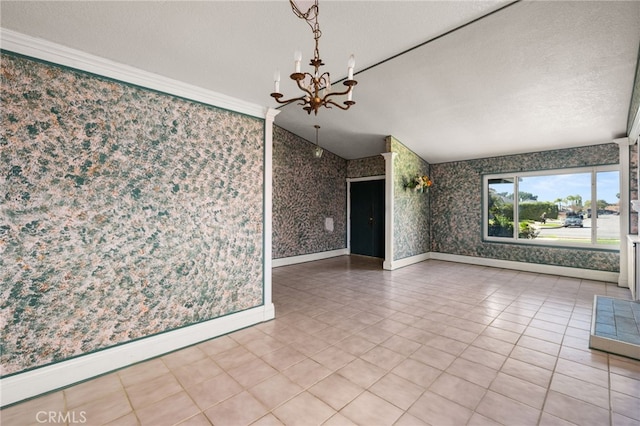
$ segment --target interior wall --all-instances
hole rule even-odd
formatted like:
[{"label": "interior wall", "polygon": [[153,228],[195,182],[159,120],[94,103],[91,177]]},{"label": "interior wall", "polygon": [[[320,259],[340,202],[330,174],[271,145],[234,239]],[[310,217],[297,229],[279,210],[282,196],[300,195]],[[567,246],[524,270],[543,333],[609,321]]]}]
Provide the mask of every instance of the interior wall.
[{"label": "interior wall", "polygon": [[[430,201],[429,192],[419,193],[406,187],[406,183],[418,176],[426,175],[431,177],[430,164],[414,153],[391,135],[387,139],[387,151],[395,153],[393,171],[394,199],[393,230],[393,260],[398,260],[422,254],[429,252],[431,235],[430,228]],[[435,180],[435,185],[439,184]]]},{"label": "interior wall", "polygon": [[263,224],[264,120],[227,111],[3,52],[2,61],[0,156],[0,269],[3,347],[1,357],[2,375],[9,375],[261,305],[263,301]]},{"label": "interior wall", "polygon": [[437,164],[431,164],[432,179],[435,183],[431,191],[432,251],[460,255],[495,259],[617,272],[619,271],[619,256],[617,252],[600,251],[592,249],[558,248],[502,243],[482,242],[482,175],[505,172],[555,169],[619,163],[619,148],[616,143],[534,153]]},{"label": "interior wall", "polygon": [[385,176],[385,162],[382,155],[375,156],[351,160],[347,160],[347,178],[357,178],[375,176]]},{"label": "interior wall", "polygon": [[[273,144],[273,244],[272,254],[275,259],[304,255],[346,248],[346,190],[347,160],[325,150],[321,158],[314,157],[313,152],[315,145],[300,137],[274,125]],[[328,217],[333,220],[333,230],[327,230],[324,223]]]}]

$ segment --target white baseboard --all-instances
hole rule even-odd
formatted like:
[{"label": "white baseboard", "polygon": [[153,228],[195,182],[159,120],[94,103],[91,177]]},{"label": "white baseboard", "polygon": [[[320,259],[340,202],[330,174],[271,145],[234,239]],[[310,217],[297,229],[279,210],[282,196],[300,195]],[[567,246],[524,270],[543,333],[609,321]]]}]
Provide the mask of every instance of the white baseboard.
[{"label": "white baseboard", "polygon": [[4,378],[0,380],[1,395],[0,406],[2,407],[86,380],[146,360],[274,318],[276,308],[271,304],[267,306],[261,306],[153,336],[92,353]]},{"label": "white baseboard", "polygon": [[389,261],[385,260],[383,263],[383,269],[388,270],[393,270],[407,266],[424,261],[430,259],[430,252],[425,253],[409,257],[397,260]]},{"label": "white baseboard", "polygon": [[350,254],[348,248],[334,250],[304,255],[294,256],[285,258],[273,259],[272,262],[272,267],[278,267],[313,261],[346,255]]},{"label": "white baseboard", "polygon": [[599,281],[618,283],[619,272],[615,272],[601,271],[551,265],[511,261],[468,256],[457,255],[444,253],[430,252],[430,258],[436,260],[440,260],[463,263],[507,269],[517,270],[527,272],[547,274]]}]

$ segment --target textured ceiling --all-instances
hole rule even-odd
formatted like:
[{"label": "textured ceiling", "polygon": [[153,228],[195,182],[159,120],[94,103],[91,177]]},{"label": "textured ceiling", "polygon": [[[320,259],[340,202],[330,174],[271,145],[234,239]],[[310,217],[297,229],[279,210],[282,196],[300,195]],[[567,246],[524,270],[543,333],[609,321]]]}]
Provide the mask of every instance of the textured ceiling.
[{"label": "textured ceiling", "polygon": [[[511,3],[490,1],[320,1],[319,21],[322,32],[319,51],[334,81],[345,77],[347,57],[356,54],[356,104],[349,111],[323,110],[311,117],[295,105],[283,107],[275,123],[313,142],[315,134],[314,124],[320,124],[320,145],[348,159],[382,153],[384,137],[391,134],[428,161],[440,162],[603,143],[624,135],[640,43],[640,1],[540,1]],[[108,2],[93,1],[1,1],[0,7],[2,27],[261,105],[277,106],[268,95],[273,89],[273,70],[280,69],[283,79],[280,89],[286,97],[298,96],[287,76],[293,69],[293,50],[301,50],[307,63],[314,44],[309,26],[294,16],[287,1],[173,1]]]}]

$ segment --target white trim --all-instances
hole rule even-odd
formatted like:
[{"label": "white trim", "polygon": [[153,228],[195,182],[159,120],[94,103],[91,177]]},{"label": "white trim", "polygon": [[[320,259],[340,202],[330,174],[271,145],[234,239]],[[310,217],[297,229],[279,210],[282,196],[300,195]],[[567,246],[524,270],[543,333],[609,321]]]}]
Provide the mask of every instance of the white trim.
[{"label": "white trim", "polygon": [[395,206],[394,193],[394,159],[398,154],[394,152],[389,152],[380,154],[384,157],[385,163],[385,259],[383,263],[383,269],[388,270],[392,270],[394,254],[394,210]]},{"label": "white trim", "polygon": [[632,122],[632,125],[630,131],[628,135],[630,141],[630,145],[632,145],[637,142],[639,141],[640,137],[640,107],[639,107],[634,118]]},{"label": "white trim", "polygon": [[618,282],[619,273],[615,272],[601,271],[575,268],[550,265],[511,261],[459,255],[449,254],[445,253],[431,252],[430,259],[462,263],[506,269],[537,273],[563,276],[590,280],[608,282]]},{"label": "white trim", "polygon": [[275,259],[272,260],[272,265],[274,268],[279,267],[301,263],[309,262],[319,260],[346,255],[350,254],[347,248],[334,250],[290,257]]},{"label": "white trim", "polygon": [[272,162],[273,152],[273,122],[276,115],[281,111],[270,108],[265,111],[264,138],[264,211],[263,224],[264,228],[263,243],[263,272],[264,276],[263,297],[265,308],[270,310],[272,317],[275,317],[275,308],[272,301],[272,221],[273,199],[273,166]]},{"label": "white trim", "polygon": [[619,254],[620,260],[620,264],[619,268],[620,272],[619,277],[618,286],[623,287],[629,287],[629,278],[627,273],[628,269],[629,256],[628,251],[628,246],[626,239],[629,229],[629,208],[630,202],[629,198],[630,162],[630,145],[632,145],[630,138],[621,138],[612,140],[619,145],[619,168],[620,178],[619,176],[620,190],[619,206],[620,248]]},{"label": "white trim", "polygon": [[184,98],[260,118],[264,118],[265,107],[175,80],[73,49],[41,39],[29,36],[0,27],[0,47],[5,50],[87,72]]},{"label": "white trim", "polygon": [[430,252],[426,252],[428,253],[423,253],[418,255],[412,256],[406,258],[395,260],[390,261],[384,269],[389,270],[393,270],[408,266],[417,263],[427,260],[431,258]]},{"label": "white trim", "polygon": [[268,320],[273,319],[271,309],[261,306],[255,308],[145,338],[78,357],[15,375],[0,379],[1,396],[0,406],[5,406],[116,370],[155,357]]},{"label": "white trim", "polygon": [[347,248],[350,254],[351,246],[351,182],[360,182],[377,180],[381,180],[385,179],[385,175],[378,175],[374,176],[355,178],[346,178],[347,188],[347,198],[346,203],[347,219],[346,228]]}]

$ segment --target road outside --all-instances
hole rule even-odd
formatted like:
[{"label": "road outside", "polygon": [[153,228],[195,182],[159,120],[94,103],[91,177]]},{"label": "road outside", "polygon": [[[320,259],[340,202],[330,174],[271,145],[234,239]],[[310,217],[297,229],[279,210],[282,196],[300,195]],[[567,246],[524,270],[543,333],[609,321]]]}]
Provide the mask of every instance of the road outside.
[{"label": "road outside", "polygon": [[[583,228],[575,227],[566,228],[562,226],[562,220],[547,220],[546,226],[536,222],[535,226],[539,233],[537,240],[543,239],[564,240],[581,240],[590,241],[591,237],[591,219],[585,218],[583,221]],[[598,229],[597,236],[599,240],[619,240],[620,236],[620,217],[617,215],[602,215],[597,218]]]}]

